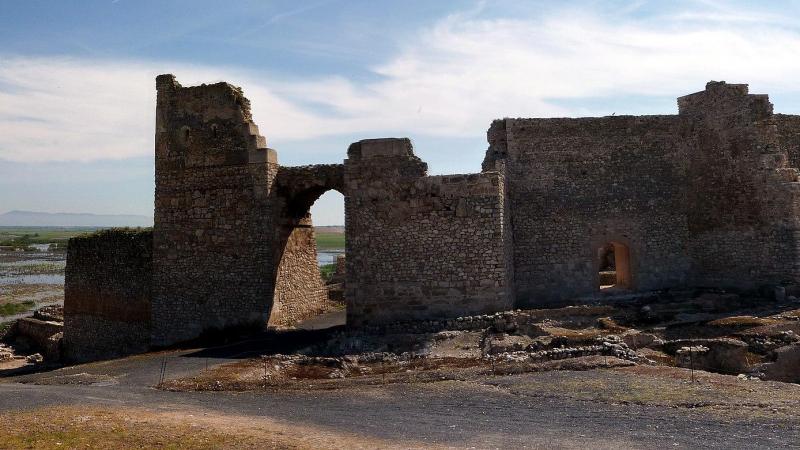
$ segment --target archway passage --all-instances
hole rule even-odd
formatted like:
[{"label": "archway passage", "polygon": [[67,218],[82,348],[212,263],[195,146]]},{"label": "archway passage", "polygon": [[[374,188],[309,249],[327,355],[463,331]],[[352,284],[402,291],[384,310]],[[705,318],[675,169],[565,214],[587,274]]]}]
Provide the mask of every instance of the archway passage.
[{"label": "archway passage", "polygon": [[340,164],[296,167],[281,167],[276,177],[275,192],[279,207],[276,212],[274,271],[274,290],[268,324],[275,327],[288,327],[299,326],[315,328],[323,328],[326,323],[308,325],[311,318],[340,309],[342,321],[344,320],[344,306],[343,289],[337,297],[320,273],[317,234],[311,215],[311,207],[325,193],[332,190],[343,193],[343,168]]},{"label": "archway passage", "polygon": [[630,250],[628,246],[619,242],[613,241],[605,244],[598,249],[597,256],[598,265],[599,285],[600,290],[604,291],[611,290],[632,290],[632,280]]}]

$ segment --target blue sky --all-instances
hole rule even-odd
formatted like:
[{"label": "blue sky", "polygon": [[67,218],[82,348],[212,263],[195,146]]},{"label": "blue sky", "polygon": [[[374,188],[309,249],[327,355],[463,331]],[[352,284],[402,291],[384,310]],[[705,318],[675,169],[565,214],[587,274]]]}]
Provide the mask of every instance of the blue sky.
[{"label": "blue sky", "polygon": [[[370,137],[407,136],[413,139],[417,154],[428,162],[431,174],[477,172],[486,147],[484,132],[493,118],[676,113],[675,97],[700,90],[708,80],[750,83],[751,92],[769,93],[777,112],[800,113],[800,2],[640,1],[294,1],[0,1],[0,212],[14,209],[152,215],[153,193],[154,75],[173,72],[184,85],[225,80],[241,86],[252,102],[255,121],[285,166],[341,161],[350,142]],[[343,224],[341,196],[332,193],[319,200],[313,210],[316,224]]]}]

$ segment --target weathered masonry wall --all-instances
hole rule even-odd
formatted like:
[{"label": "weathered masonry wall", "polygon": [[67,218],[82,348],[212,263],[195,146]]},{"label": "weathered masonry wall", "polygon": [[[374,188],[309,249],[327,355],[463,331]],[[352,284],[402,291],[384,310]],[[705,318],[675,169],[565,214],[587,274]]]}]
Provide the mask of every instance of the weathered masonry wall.
[{"label": "weathered masonry wall", "polygon": [[800,167],[800,115],[773,114],[774,119],[777,126],[777,131],[781,149],[787,152],[788,160],[788,166],[797,168]]},{"label": "weathered masonry wall", "polygon": [[790,167],[786,144],[792,141],[790,132],[784,128],[783,143],[779,131],[782,120],[774,116],[767,96],[748,94],[747,85],[710,82],[704,91],[678,98],[679,112],[683,127],[681,141],[686,147],[687,158],[690,162],[686,176],[687,194],[686,202],[687,220],[691,238],[687,251],[692,259],[693,285],[750,288],[764,284],[793,283],[800,281],[798,209],[800,185],[797,181],[797,170]]},{"label": "weathered masonry wall", "polygon": [[183,88],[171,75],[157,78],[156,175],[154,242],[153,345],[163,345],[194,338],[209,330],[238,327],[259,329],[265,325],[271,307],[274,282],[273,219],[270,199],[272,183],[277,172],[277,161],[274,151],[268,149],[251,118],[249,104],[240,89],[225,83]]},{"label": "weathered masonry wall", "polygon": [[599,285],[596,252],[604,243],[619,242],[630,250],[631,290],[639,291],[686,286],[753,288],[763,284],[796,283],[800,278],[798,262],[798,196],[797,170],[791,167],[799,160],[800,120],[797,116],[774,116],[767,96],[748,94],[747,86],[710,82],[704,91],[680,98],[678,116],[623,116],[571,119],[506,119],[494,122],[487,135],[489,143],[483,170],[506,167],[511,213],[516,302],[521,307],[568,301],[574,297],[597,294]]},{"label": "weathered masonry wall", "polygon": [[152,289],[152,232],[148,230],[109,230],[90,235],[69,239],[66,272],[64,315],[64,356],[70,361],[83,361],[107,358],[145,351],[150,347],[150,313]]},{"label": "weathered masonry wall", "polygon": [[612,117],[572,119],[507,119],[493,122],[488,134],[490,145],[484,165],[485,170],[503,162],[506,168],[513,228],[513,255],[517,306],[530,306],[562,301],[597,292],[599,284],[597,250],[608,242],[620,241],[631,249],[635,290],[652,290],[684,283],[689,263],[684,250],[687,239],[687,227],[683,204],[683,158],[677,137],[680,122],[676,116]]},{"label": "weathered masonry wall", "polygon": [[354,325],[436,317],[446,317],[507,309],[512,306],[511,279],[504,252],[504,240],[508,229],[503,205],[504,181],[499,171],[468,175],[426,176],[426,165],[414,155],[409,139],[378,139],[361,141],[350,146],[345,167],[346,201],[346,295],[348,323]]}]

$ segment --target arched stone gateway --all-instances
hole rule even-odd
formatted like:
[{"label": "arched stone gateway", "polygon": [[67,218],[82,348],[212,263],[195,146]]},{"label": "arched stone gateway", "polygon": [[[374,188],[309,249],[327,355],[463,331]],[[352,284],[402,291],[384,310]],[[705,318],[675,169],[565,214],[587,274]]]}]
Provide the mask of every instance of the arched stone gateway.
[{"label": "arched stone gateway", "polygon": [[280,167],[276,177],[274,190],[276,210],[274,273],[275,287],[268,323],[272,326],[291,326],[302,320],[328,310],[332,306],[318,268],[315,234],[310,209],[314,202],[326,191],[335,190],[344,195],[344,166],[340,164],[330,164],[295,167]]},{"label": "arched stone gateway", "polygon": [[280,167],[275,180],[275,188],[276,194],[285,205],[287,217],[303,217],[318,198],[328,190],[335,190],[345,195],[344,170],[344,164],[323,164],[321,165],[314,165],[291,167]]},{"label": "arched stone gateway", "polygon": [[321,300],[309,206],[325,191],[335,189],[345,196],[347,324],[352,327],[399,321],[442,318],[569,302],[599,294],[599,248],[613,242],[615,282],[634,292],[693,286],[749,289],[768,284],[800,283],[800,191],[796,166],[800,163],[800,117],[774,114],[767,96],[749,94],[747,86],[710,82],[703,91],[679,98],[676,115],[496,120],[486,133],[489,146],[480,173],[430,176],[407,138],[366,139],[351,145],[342,164],[283,168],[252,120],[249,104],[240,88],[224,83],[183,88],[170,74],[157,77],[155,226],[152,231],[107,232],[70,242],[66,273],[64,343],[66,356],[75,359],[99,358],[194,339],[214,329],[263,329],[268,322],[289,324],[314,312]]}]

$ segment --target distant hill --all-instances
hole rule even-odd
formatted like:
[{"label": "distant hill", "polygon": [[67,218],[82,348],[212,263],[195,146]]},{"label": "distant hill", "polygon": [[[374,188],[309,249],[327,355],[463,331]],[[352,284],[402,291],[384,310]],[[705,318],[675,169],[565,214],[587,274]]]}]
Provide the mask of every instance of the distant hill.
[{"label": "distant hill", "polygon": [[153,225],[153,218],[139,215],[100,215],[84,213],[50,213],[27,211],[10,211],[0,215],[0,226],[40,226],[65,227],[148,227]]}]

